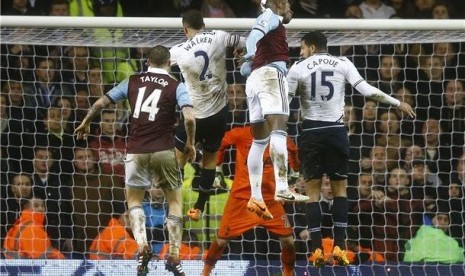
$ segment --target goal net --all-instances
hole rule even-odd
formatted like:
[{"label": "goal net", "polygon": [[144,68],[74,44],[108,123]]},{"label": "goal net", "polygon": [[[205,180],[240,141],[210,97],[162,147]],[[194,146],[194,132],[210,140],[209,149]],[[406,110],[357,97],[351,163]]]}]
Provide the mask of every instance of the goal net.
[{"label": "goal net", "polygon": [[[131,242],[113,243],[114,249],[125,254],[95,254],[94,240],[112,223],[124,223],[124,171],[125,139],[128,133],[128,107],[123,104],[106,109],[91,127],[92,132],[85,143],[76,143],[72,133],[94,101],[129,75],[144,70],[146,50],[156,45],[172,46],[185,40],[180,18],[99,18],[2,16],[0,20],[1,72],[0,124],[1,130],[1,238],[3,258],[44,258],[53,256],[39,254],[28,256],[13,253],[18,243],[7,244],[20,218],[25,219],[28,201],[45,207],[44,225],[51,246],[73,262],[63,264],[51,262],[22,263],[18,261],[2,262],[2,272],[21,271],[21,267],[37,265],[44,271],[60,271],[77,275],[89,273],[122,274],[137,263],[120,261],[134,258]],[[386,93],[411,104],[418,115],[412,120],[395,110],[366,99],[348,85],[346,91],[346,109],[344,121],[348,130],[350,143],[348,196],[349,220],[347,242],[352,264],[349,268],[327,266],[319,273],[345,273],[351,275],[387,273],[403,274],[430,273],[465,274],[463,251],[465,244],[463,208],[465,176],[465,20],[413,20],[295,19],[288,26],[288,39],[291,55],[291,63],[299,59],[301,37],[309,30],[323,30],[328,38],[329,54],[349,57],[366,80]],[[217,272],[229,275],[270,275],[281,271],[280,239],[260,226],[232,240],[217,267]],[[235,148],[226,148],[223,169],[225,181],[210,198],[200,223],[184,220],[183,264],[187,275],[199,275],[202,268],[201,260],[215,237],[231,186],[234,182]],[[147,216],[148,237],[161,260],[166,256],[167,233],[164,224],[167,206],[162,194],[156,188],[147,195],[144,206]],[[245,79],[241,77],[231,50],[227,59],[228,89],[230,114],[228,129],[247,125],[247,106],[245,102]],[[309,264],[310,248],[304,204],[285,205],[289,220],[294,229],[297,258],[296,276],[317,272]],[[247,36],[254,19],[206,19],[207,29],[221,29]],[[199,163],[186,167],[183,189],[185,214],[197,198],[196,187],[200,170]],[[331,211],[332,195],[322,192],[323,237],[331,237],[332,225]],[[299,97],[292,100],[288,134],[296,142],[300,132]],[[297,189],[303,189],[302,178],[293,172],[290,180]],[[151,265],[157,276],[166,272],[156,263]],[[101,264],[79,260],[91,257],[100,260]],[[33,197],[44,199],[43,203],[27,200]]]}]

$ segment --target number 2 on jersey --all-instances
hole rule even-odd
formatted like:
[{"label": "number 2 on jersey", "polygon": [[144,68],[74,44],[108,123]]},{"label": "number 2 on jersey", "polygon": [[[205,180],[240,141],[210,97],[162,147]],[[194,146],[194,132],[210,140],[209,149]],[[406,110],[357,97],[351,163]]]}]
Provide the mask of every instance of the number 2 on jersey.
[{"label": "number 2 on jersey", "polygon": [[203,81],[212,77],[212,74],[210,73],[207,74],[207,70],[209,65],[209,58],[206,52],[199,50],[201,51],[197,51],[194,53],[195,57],[199,57],[199,56],[204,58],[204,65],[201,72],[199,76],[199,80],[202,81]]},{"label": "number 2 on jersey", "polygon": [[311,100],[316,100],[316,90],[320,91],[322,86],[326,86],[329,90],[329,94],[325,95],[319,95],[321,96],[321,100],[325,101],[329,101],[333,96],[334,92],[334,87],[332,83],[326,79],[329,76],[333,76],[335,72],[331,71],[321,71],[321,81],[319,85],[317,87],[317,79],[316,75],[318,71],[314,71],[316,72],[311,73]]},{"label": "number 2 on jersey", "polygon": [[151,93],[144,102],[142,102],[144,98],[146,90],[146,86],[139,88],[138,94],[133,114],[134,119],[135,118],[139,118],[140,112],[144,112],[149,113],[148,121],[153,121],[155,120],[155,116],[159,109],[157,106],[159,99],[160,99],[161,91],[160,89],[156,89],[151,92]]}]

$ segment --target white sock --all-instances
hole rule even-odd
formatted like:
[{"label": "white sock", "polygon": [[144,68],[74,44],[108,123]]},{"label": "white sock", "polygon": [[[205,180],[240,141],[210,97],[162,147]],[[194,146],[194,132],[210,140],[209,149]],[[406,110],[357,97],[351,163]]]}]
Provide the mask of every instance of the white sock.
[{"label": "white sock", "polygon": [[145,224],[146,222],[146,218],[143,210],[141,206],[134,206],[129,210],[129,214],[130,222],[133,234],[136,241],[139,247],[139,252],[141,252],[142,251],[144,247],[148,245],[146,232],[146,228]]},{"label": "white sock", "polygon": [[179,259],[179,255],[182,239],[182,230],[183,232],[182,223],[182,218],[169,214],[167,217],[167,225],[169,236],[169,255],[176,261],[180,260]]},{"label": "white sock", "polygon": [[287,190],[288,188],[288,181],[287,177],[288,171],[288,162],[287,139],[287,132],[280,130],[275,131],[271,132],[270,139],[270,154],[273,164],[276,186],[276,191]]},{"label": "white sock", "polygon": [[264,152],[268,144],[268,138],[260,140],[253,140],[252,145],[249,152],[247,161],[247,165],[249,173],[249,179],[251,187],[251,197],[252,197],[258,200],[263,200],[261,188],[262,184],[263,164],[263,158]]},{"label": "white sock", "polygon": [[263,201],[263,198],[261,190],[262,182],[262,175],[255,175],[249,174],[249,178],[251,187],[251,197],[256,199],[259,200]]}]

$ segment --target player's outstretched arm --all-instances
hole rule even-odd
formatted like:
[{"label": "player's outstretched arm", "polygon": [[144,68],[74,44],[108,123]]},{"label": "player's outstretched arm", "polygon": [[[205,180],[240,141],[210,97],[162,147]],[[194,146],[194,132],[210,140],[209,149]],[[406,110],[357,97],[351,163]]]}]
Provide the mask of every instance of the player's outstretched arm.
[{"label": "player's outstretched arm", "polygon": [[95,116],[100,113],[102,109],[108,105],[111,102],[109,98],[105,95],[104,95],[95,102],[89,110],[86,116],[83,120],[81,124],[75,129],[74,134],[78,136],[77,137],[78,140],[87,138],[87,137],[90,132],[90,124]]},{"label": "player's outstretched arm", "polygon": [[182,112],[184,119],[184,121],[187,137],[186,145],[184,149],[184,153],[186,160],[186,161],[191,163],[195,161],[196,156],[195,141],[195,132],[196,126],[194,114],[193,112],[193,108],[190,106],[185,106],[182,108]]},{"label": "player's outstretched arm", "polygon": [[377,88],[369,84],[361,77],[353,63],[346,58],[344,58],[346,62],[346,70],[345,74],[346,78],[351,84],[355,88],[364,96],[379,102],[389,104],[396,107],[400,110],[406,113],[410,117],[416,117],[415,113],[410,105],[406,103],[400,101],[388,95]]},{"label": "player's outstretched arm", "polygon": [[400,110],[406,113],[409,117],[413,118],[416,116],[412,107],[408,103],[402,102],[388,95],[377,88],[368,84],[365,80],[356,87],[358,91],[367,97],[376,101],[383,103],[389,104],[396,107]]}]

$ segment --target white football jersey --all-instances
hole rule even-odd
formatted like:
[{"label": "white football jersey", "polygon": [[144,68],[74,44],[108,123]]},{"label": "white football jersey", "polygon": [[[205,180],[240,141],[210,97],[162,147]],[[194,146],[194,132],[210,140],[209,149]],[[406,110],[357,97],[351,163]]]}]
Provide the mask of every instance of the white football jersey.
[{"label": "white football jersey", "polygon": [[170,49],[171,57],[171,64],[179,66],[187,87],[189,95],[193,103],[194,114],[196,118],[205,118],[213,115],[217,113],[227,105],[227,95],[226,91],[227,87],[226,78],[226,50],[229,46],[233,47],[238,45],[240,40],[240,36],[217,30],[199,32],[192,38],[183,43],[174,46]]},{"label": "white football jersey", "polygon": [[292,66],[288,73],[287,78],[289,85],[289,95],[293,96],[297,93],[301,98],[301,111],[303,119],[312,120],[334,122],[343,122],[345,90],[346,79],[354,88],[364,80],[361,76],[352,62],[345,57],[337,57],[324,53],[319,53],[297,62]]}]

